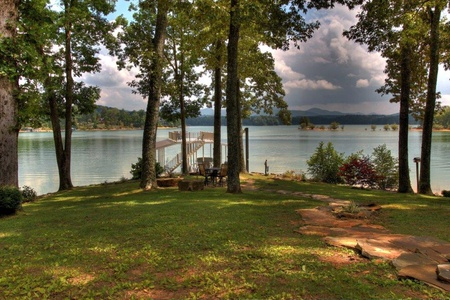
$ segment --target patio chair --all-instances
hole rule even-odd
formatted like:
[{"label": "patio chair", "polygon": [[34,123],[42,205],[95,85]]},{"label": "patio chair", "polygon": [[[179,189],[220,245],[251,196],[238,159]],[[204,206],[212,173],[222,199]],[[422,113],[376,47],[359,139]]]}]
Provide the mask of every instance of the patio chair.
[{"label": "patio chair", "polygon": [[199,165],[198,163],[198,171],[201,176],[204,176],[204,182],[205,186],[208,185],[209,181],[208,179],[208,175],[206,173],[206,169],[205,164],[200,163]]},{"label": "patio chair", "polygon": [[226,184],[226,181],[228,165],[225,163],[221,165],[221,168],[218,175],[219,181],[219,185],[222,186],[223,186],[224,180]]}]

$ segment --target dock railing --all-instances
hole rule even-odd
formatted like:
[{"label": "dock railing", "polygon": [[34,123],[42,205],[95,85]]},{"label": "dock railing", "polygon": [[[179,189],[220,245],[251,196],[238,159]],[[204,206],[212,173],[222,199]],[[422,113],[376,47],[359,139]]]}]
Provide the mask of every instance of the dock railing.
[{"label": "dock railing", "polygon": [[[205,139],[209,140],[213,140],[213,138],[214,134],[209,132],[204,132],[194,133],[188,132],[186,135],[186,139],[187,141],[200,140],[205,140]],[[172,141],[178,142],[182,140],[182,138],[181,131],[171,131],[173,132],[169,132],[169,139],[174,140]]]}]

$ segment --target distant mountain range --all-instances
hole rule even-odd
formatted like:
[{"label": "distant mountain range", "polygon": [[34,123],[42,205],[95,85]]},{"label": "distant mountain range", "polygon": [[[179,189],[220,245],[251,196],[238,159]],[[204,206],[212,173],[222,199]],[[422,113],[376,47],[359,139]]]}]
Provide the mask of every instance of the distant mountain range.
[{"label": "distant mountain range", "polygon": [[308,117],[317,116],[335,116],[350,115],[348,114],[355,115],[364,115],[361,113],[345,113],[337,111],[330,111],[318,108],[312,108],[304,111],[302,110],[291,110],[291,113],[293,117],[298,116]]},{"label": "distant mountain range", "polygon": [[[292,125],[298,125],[301,121],[301,117],[307,117],[313,125],[326,125],[333,122],[337,122],[342,125],[361,125],[372,124],[376,125],[395,124],[399,124],[399,113],[386,115],[379,114],[347,113],[336,111],[332,111],[316,108],[312,108],[307,110],[291,110],[292,120]],[[212,125],[214,110],[210,108],[201,109],[202,116],[194,120],[188,120],[192,123],[197,122],[202,123],[197,125]],[[257,115],[253,115],[248,119],[244,120],[244,122],[252,122],[248,125],[255,125],[255,120],[258,124],[263,119],[262,125],[267,125],[268,119],[278,119],[275,113],[273,116]],[[418,124],[417,121],[410,117],[410,124],[413,125]],[[222,113],[223,119],[226,113],[223,108]]]},{"label": "distant mountain range", "polygon": [[[331,111],[318,108],[310,108],[312,109],[304,110],[290,110],[291,112],[292,117],[306,117],[329,116],[334,116],[357,115],[368,115],[372,116],[376,115],[383,116],[381,115],[383,114],[377,114],[373,113],[369,114],[359,113],[361,112],[353,113],[346,113],[338,111]],[[201,109],[201,112],[202,116],[210,116],[214,115],[214,109],[210,108],[203,108],[205,109]],[[396,114],[383,115],[384,116],[394,116],[398,115],[398,113]],[[225,115],[226,113],[225,109],[222,109],[222,115]]]}]

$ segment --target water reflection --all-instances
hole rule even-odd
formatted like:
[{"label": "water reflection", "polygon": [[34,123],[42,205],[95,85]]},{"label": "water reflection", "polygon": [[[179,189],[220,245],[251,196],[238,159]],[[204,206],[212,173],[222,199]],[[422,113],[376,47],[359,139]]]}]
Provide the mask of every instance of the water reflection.
[{"label": "water reflection", "polygon": [[[256,127],[250,126],[249,130],[250,144],[250,171],[264,173],[264,163],[266,159],[272,173],[282,173],[288,170],[307,172],[307,161],[315,151],[321,140],[325,143],[332,142],[337,151],[346,155],[362,150],[367,154],[371,154],[375,147],[384,144],[391,150],[393,155],[397,157],[398,149],[398,132],[379,130],[371,131],[369,126],[345,126],[344,130],[330,131],[299,131],[296,126],[278,126]],[[100,132],[74,132],[73,136],[72,167],[72,179],[75,186],[97,183],[116,181],[123,177],[129,178],[131,166],[141,155],[142,131],[112,131]],[[32,186],[39,194],[56,191],[58,187],[59,181],[54,150],[53,138],[51,133],[21,133],[19,139],[19,184]],[[431,171],[433,192],[438,192],[442,189],[450,189],[450,132],[434,132],[433,137]],[[415,166],[412,159],[420,155],[421,131],[409,131],[409,149],[412,186],[415,187]],[[180,152],[179,146],[175,146],[166,151],[166,160]],[[213,127],[190,127],[189,132],[212,131]],[[158,140],[167,138],[169,129],[158,130]],[[205,156],[211,156],[212,148],[208,145],[205,149]],[[222,127],[222,137],[224,143],[226,138],[226,127]]]}]

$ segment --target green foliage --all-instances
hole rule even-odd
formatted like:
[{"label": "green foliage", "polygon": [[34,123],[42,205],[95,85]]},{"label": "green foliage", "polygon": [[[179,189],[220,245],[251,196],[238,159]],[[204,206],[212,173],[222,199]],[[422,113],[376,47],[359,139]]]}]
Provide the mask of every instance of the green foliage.
[{"label": "green foliage", "polygon": [[20,209],[22,201],[22,195],[19,189],[15,187],[7,186],[3,187],[0,187],[0,215],[6,215],[13,214],[19,209]]},{"label": "green foliage", "polygon": [[76,117],[77,122],[77,126],[83,128],[109,128],[113,127],[138,128],[143,128],[145,121],[145,110],[133,111],[128,111],[121,109],[103,106],[98,105],[95,110],[88,114],[80,115]]},{"label": "green foliage", "polygon": [[445,106],[440,113],[435,116],[435,127],[434,125],[435,129],[437,124],[438,125],[442,127],[440,128],[450,129],[450,106]]},{"label": "green foliage", "polygon": [[395,189],[398,185],[398,160],[392,156],[391,150],[387,150],[386,143],[375,148],[374,149],[372,155],[372,161],[375,167],[375,170],[377,174],[377,184],[379,188],[384,190],[389,189]]},{"label": "green foliage", "polygon": [[442,193],[443,197],[450,197],[450,191],[448,190],[443,190]]},{"label": "green foliage", "polygon": [[36,200],[37,196],[37,195],[36,191],[32,188],[28,186],[25,185],[21,187],[22,200],[23,203],[28,202],[32,202]]},{"label": "green foliage", "polygon": [[303,130],[308,129],[309,126],[313,124],[311,123],[309,118],[307,117],[302,117],[301,116],[300,121],[299,127]]},{"label": "green foliage", "polygon": [[330,130],[334,130],[333,131],[338,129],[340,125],[338,122],[332,122],[329,127]]},{"label": "green foliage", "polygon": [[[138,157],[138,161],[134,164],[131,165],[131,171],[130,171],[133,180],[140,179],[141,179],[142,169],[142,158]],[[156,177],[159,178],[164,171],[164,169],[160,164],[159,162],[156,162],[155,166],[156,170]]]},{"label": "green foliage", "polygon": [[339,183],[343,181],[338,174],[339,172],[339,168],[343,161],[343,154],[336,152],[331,142],[328,143],[326,147],[324,147],[324,143],[322,141],[317,148],[315,152],[307,162],[308,166],[308,172],[312,174],[313,179],[319,181],[329,183]]}]

